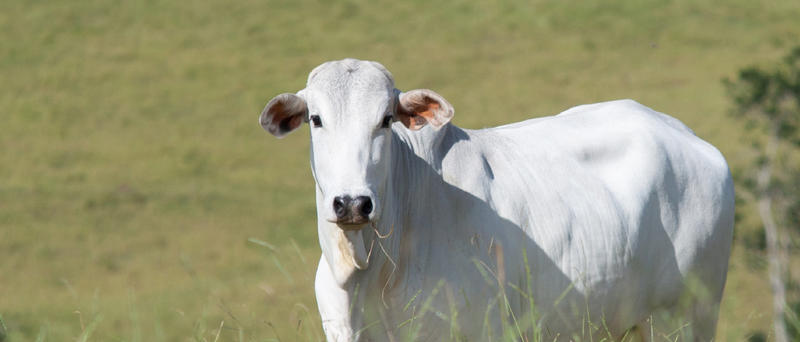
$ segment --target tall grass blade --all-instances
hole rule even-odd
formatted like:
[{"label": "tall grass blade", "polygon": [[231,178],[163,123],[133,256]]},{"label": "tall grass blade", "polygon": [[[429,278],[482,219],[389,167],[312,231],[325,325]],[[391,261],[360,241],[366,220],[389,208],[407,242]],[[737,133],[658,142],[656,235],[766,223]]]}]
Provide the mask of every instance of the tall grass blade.
[{"label": "tall grass blade", "polygon": [[253,237],[247,239],[248,242],[264,247],[268,249],[273,252],[277,252],[277,248],[273,245],[265,241],[255,238],[251,238]]},{"label": "tall grass blade", "polygon": [[299,246],[293,238],[290,238],[290,244],[292,245],[293,249],[296,253],[303,264],[306,265],[307,263],[306,259],[301,250],[299,247]]},{"label": "tall grass blade", "polygon": [[294,280],[291,274],[285,269],[283,265],[274,254],[272,257],[273,262],[279,270],[287,280],[289,284],[294,284]]},{"label": "tall grass blade", "polygon": [[[48,331],[47,325],[42,325],[44,326],[41,326],[39,331],[35,340],[35,342],[44,342],[47,336],[47,329]],[[3,340],[1,339],[0,339],[1,342]]]},{"label": "tall grass blade", "polygon": [[223,319],[220,323],[220,326],[219,326],[216,334],[214,340],[214,342],[218,342],[220,335],[224,325],[224,321]]},{"label": "tall grass blade", "polygon": [[104,319],[102,315],[97,315],[83,331],[80,335],[77,340],[77,342],[87,342],[92,334],[95,330],[100,322]]}]

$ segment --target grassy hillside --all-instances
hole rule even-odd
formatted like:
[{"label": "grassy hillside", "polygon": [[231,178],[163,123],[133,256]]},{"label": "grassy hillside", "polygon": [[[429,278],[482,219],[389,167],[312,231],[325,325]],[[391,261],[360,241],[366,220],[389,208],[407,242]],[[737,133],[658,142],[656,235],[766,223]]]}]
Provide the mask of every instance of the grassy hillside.
[{"label": "grassy hillside", "polygon": [[[159,341],[214,340],[219,332],[219,341],[321,340],[321,334],[312,285],[319,249],[316,238],[313,182],[308,167],[308,129],[303,129],[279,141],[264,133],[255,120],[269,97],[303,88],[308,71],[323,61],[351,57],[380,61],[392,71],[401,89],[432,88],[447,98],[456,108],[455,124],[471,129],[560,112],[572,105],[630,97],[683,120],[700,136],[719,147],[734,167],[744,167],[750,155],[743,153],[741,125],[726,115],[730,104],[719,81],[744,65],[772,61],[800,39],[800,1],[760,3],[742,0],[719,2],[672,1],[490,2],[454,1],[432,5],[424,1],[389,2],[257,1],[25,1],[0,1],[0,279],[0,312],[10,341],[66,341],[87,337],[94,341]],[[761,254],[743,248],[738,238],[722,310],[719,339],[737,341],[770,327],[769,291]],[[736,236],[755,230],[757,219],[745,208]]]}]

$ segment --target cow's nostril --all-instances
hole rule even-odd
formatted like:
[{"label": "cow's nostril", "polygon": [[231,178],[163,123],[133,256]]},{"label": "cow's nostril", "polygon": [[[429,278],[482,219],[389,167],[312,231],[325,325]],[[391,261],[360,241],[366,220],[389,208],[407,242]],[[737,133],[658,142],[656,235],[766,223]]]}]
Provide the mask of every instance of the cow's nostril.
[{"label": "cow's nostril", "polygon": [[356,198],[357,204],[356,202],[356,207],[359,213],[363,216],[367,216],[371,213],[373,209],[373,205],[371,200],[370,197],[364,196],[358,196],[360,197]]},{"label": "cow's nostril", "polygon": [[346,196],[344,197],[338,196],[334,198],[333,205],[334,212],[338,219],[341,219],[347,216],[348,206],[349,206],[350,198]]}]

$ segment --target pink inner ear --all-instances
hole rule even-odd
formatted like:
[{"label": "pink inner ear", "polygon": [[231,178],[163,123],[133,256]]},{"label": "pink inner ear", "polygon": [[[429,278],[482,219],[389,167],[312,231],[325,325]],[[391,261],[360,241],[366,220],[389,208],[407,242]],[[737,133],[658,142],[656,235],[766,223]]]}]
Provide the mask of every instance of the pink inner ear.
[{"label": "pink inner ear", "polygon": [[416,130],[419,129],[435,118],[435,111],[439,109],[440,105],[435,99],[423,94],[414,94],[406,97],[403,102],[398,104],[398,112],[400,121],[407,127],[412,130]]},{"label": "pink inner ear", "polygon": [[399,116],[399,120],[408,128],[412,130],[417,130],[424,126],[427,122],[426,118],[417,114],[413,112],[398,112]]},{"label": "pink inner ear", "polygon": [[418,129],[427,124],[432,125],[436,130],[448,123],[454,114],[452,106],[443,98],[439,94],[427,89],[417,89],[402,94],[399,99],[397,112],[398,118],[408,128],[414,130]]},{"label": "pink inner ear", "polygon": [[435,118],[435,111],[439,110],[440,104],[434,100],[426,96],[425,98],[426,104],[420,108],[424,108],[424,110],[420,112],[416,114],[425,118],[429,121]]}]

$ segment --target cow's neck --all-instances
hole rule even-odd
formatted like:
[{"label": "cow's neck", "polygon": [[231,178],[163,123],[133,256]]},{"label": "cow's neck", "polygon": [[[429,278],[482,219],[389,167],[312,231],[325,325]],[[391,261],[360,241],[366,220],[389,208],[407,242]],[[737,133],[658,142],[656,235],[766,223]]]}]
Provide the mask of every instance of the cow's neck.
[{"label": "cow's neck", "polygon": [[[378,221],[362,230],[345,233],[335,225],[323,220],[318,221],[321,247],[336,280],[342,288],[354,295],[365,287],[381,289],[382,295],[396,290],[394,285],[406,276],[405,271],[411,257],[415,258],[424,257],[418,253],[426,253],[428,247],[423,245],[428,239],[428,227],[418,227],[420,217],[427,215],[424,197],[441,181],[439,155],[440,146],[447,135],[449,129],[459,130],[447,124],[437,132],[427,127],[420,131],[412,132],[404,129],[394,130],[392,136],[391,165],[385,188],[379,190],[383,208]],[[357,262],[365,257],[367,262]],[[362,290],[358,297],[366,295]]]},{"label": "cow's neck", "polygon": [[382,199],[386,204],[376,229],[364,235],[367,246],[374,246],[369,268],[360,279],[365,282],[378,282],[374,288],[381,288],[382,294],[396,290],[395,285],[400,283],[408,285],[405,272],[413,260],[425,260],[431,233],[430,226],[425,223],[431,216],[429,201],[431,192],[438,188],[442,181],[441,172],[441,161],[442,146],[451,131],[459,129],[448,124],[437,131],[429,128],[414,132],[403,129],[393,130],[391,173]]}]

